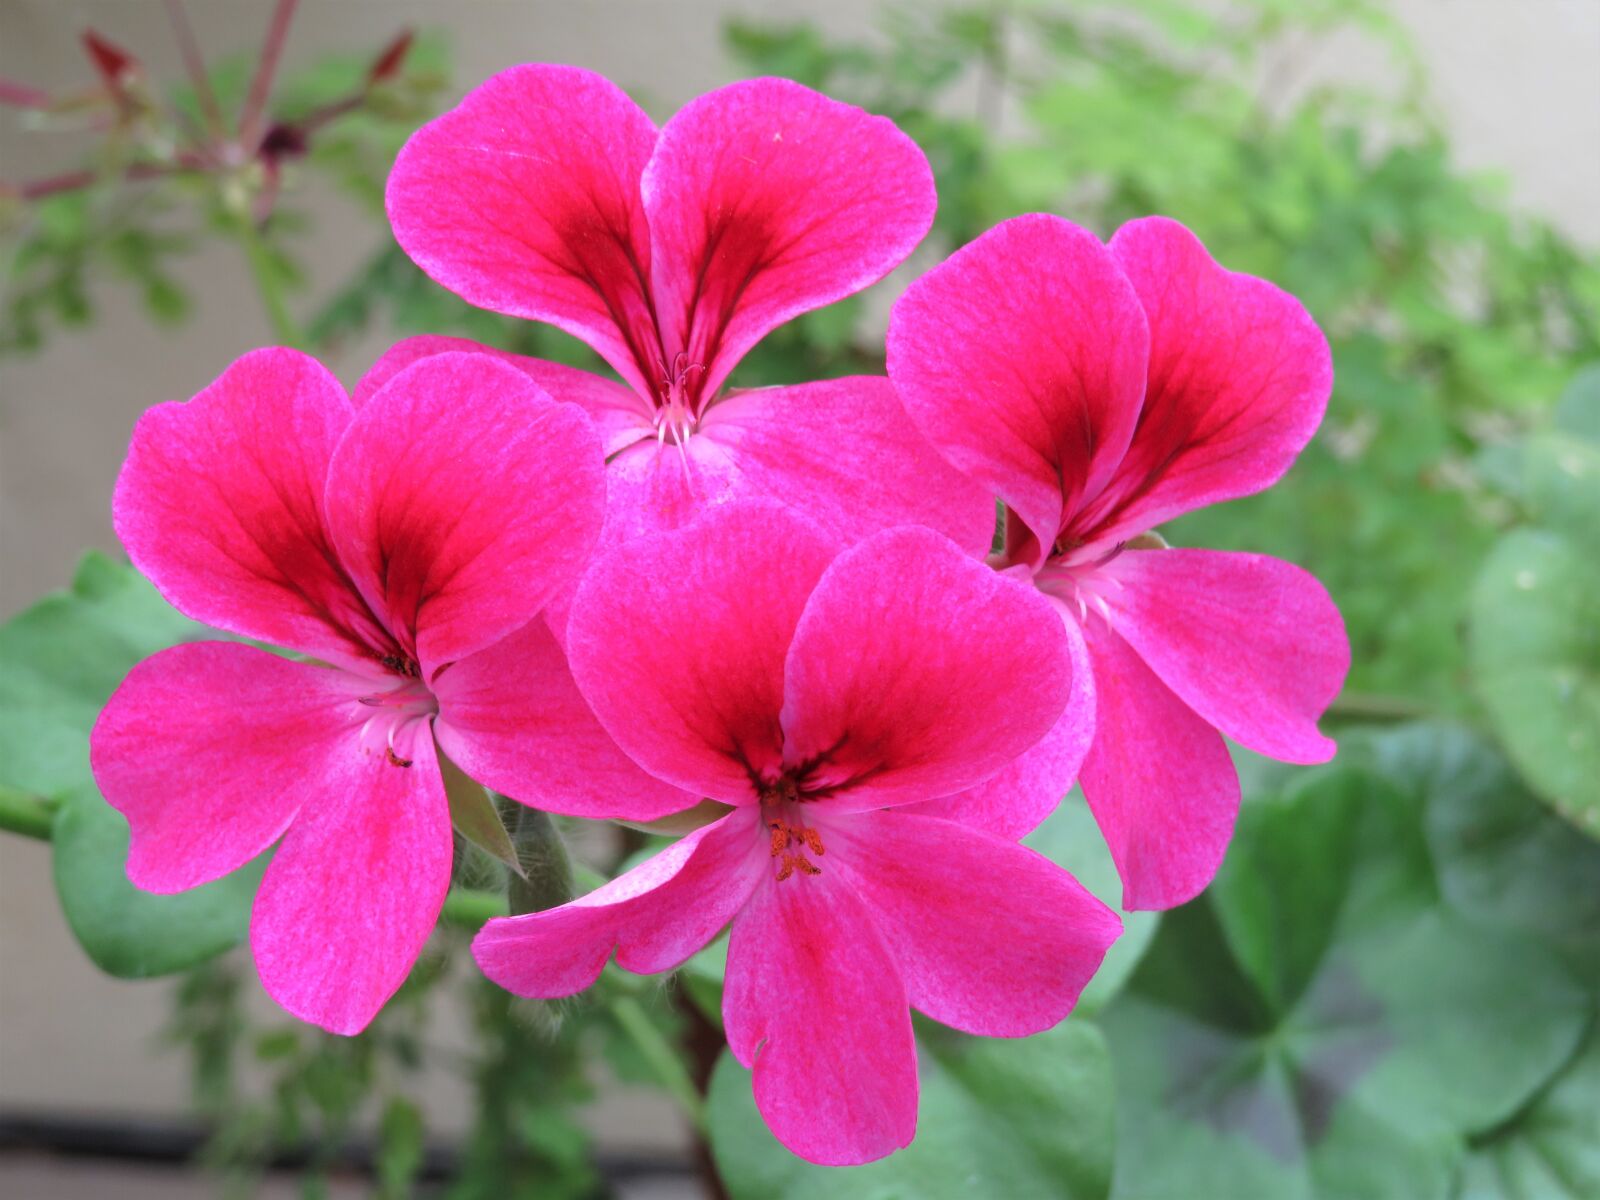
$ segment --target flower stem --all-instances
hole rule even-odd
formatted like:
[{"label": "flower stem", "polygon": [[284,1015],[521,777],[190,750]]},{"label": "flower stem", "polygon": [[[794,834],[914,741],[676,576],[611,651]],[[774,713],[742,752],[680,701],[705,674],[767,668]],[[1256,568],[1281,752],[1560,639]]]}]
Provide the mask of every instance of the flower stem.
[{"label": "flower stem", "polygon": [[47,841],[52,838],[54,806],[45,800],[18,790],[0,785],[0,829],[24,836]]},{"label": "flower stem", "polygon": [[704,1101],[680,1058],[636,998],[629,996],[617,996],[610,1001],[610,1008],[618,1024],[633,1042],[665,1088],[681,1106],[697,1132],[703,1136],[706,1125]]},{"label": "flower stem", "polygon": [[282,282],[268,250],[255,225],[248,215],[241,215],[237,222],[237,233],[249,263],[258,292],[272,328],[275,340],[281,345],[298,349],[308,349],[308,340],[289,310],[283,291]]}]

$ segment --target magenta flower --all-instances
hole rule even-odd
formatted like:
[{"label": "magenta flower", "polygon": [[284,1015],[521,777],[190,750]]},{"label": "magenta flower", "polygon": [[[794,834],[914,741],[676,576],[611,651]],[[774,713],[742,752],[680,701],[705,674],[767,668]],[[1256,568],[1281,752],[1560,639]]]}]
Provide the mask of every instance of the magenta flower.
[{"label": "magenta flower", "polygon": [[1281,477],[1321,422],[1333,379],[1328,344],[1299,302],[1266,281],[1222,270],[1183,226],[1159,217],[1129,223],[1107,245],[1062,219],[1033,214],[1004,222],[916,282],[893,309],[888,344],[890,376],[914,421],[951,462],[1004,500],[1010,513],[1002,566],[1030,576],[1061,613],[1070,643],[1088,642],[1098,713],[1081,783],[1120,871],[1127,908],[1165,908],[1190,899],[1212,879],[1232,834],[1240,787],[1222,735],[1273,758],[1300,763],[1325,762],[1336,748],[1315,726],[1349,669],[1349,648],[1339,614],[1319,582],[1296,566],[1256,554],[1158,548],[1161,541],[1138,536],[1183,512],[1263,490]]},{"label": "magenta flower", "polygon": [[[620,536],[681,525],[706,505],[740,494],[796,500],[828,531],[853,536],[900,523],[928,523],[976,552],[987,547],[994,517],[985,496],[930,449],[907,419],[886,379],[866,376],[733,392],[722,389],[737,361],[768,331],[801,314],[873,284],[906,258],[930,227],[936,204],[933,179],[921,150],[891,123],[783,79],[759,79],[733,84],[689,103],[660,130],[626,94],[601,76],[574,67],[526,64],[494,76],[413,136],[398,158],[388,183],[387,208],[398,242],[431,277],[477,306],[553,324],[590,344],[627,384],[539,361],[504,354],[550,390],[584,406],[598,425],[610,464],[608,525]],[[400,345],[374,378],[427,353],[472,346],[458,339],[420,338]]]},{"label": "magenta flower", "polygon": [[676,968],[732,921],[723,1009],[730,1049],[753,1072],[756,1103],[779,1140],[808,1160],[836,1164],[868,1162],[910,1142],[916,1128],[917,1070],[909,1006],[969,1033],[1022,1037],[1063,1020],[1120,930],[1119,919],[1056,865],[1007,838],[942,817],[941,800],[973,790],[1019,791],[1013,762],[1057,723],[1078,682],[1053,609],[1035,591],[989,569],[934,531],[910,527],[881,531],[843,552],[802,517],[773,503],[741,502],[715,509],[684,530],[630,543],[598,559],[579,588],[568,632],[573,672],[603,726],[652,775],[733,809],[613,882],[558,909],[489,922],[473,949],[488,977],[522,996],[564,997],[592,984],[615,950],[620,966],[643,974]]},{"label": "magenta flower", "polygon": [[337,1033],[359,1032],[400,985],[433,927],[450,882],[453,834],[439,764],[441,751],[478,780],[539,807],[584,814],[605,809],[611,791],[626,790],[640,815],[677,808],[681,795],[641,774],[608,739],[585,707],[539,609],[583,564],[602,521],[603,469],[598,437],[579,408],[553,402],[519,373],[477,355],[439,355],[400,374],[358,408],[320,363],[295,351],[268,348],[244,356],[191,402],[157,405],[138,422],[114,498],[115,527],[133,560],[171,602],[195,620],[312,655],[333,669],[232,642],[201,642],[169,648],[137,665],[103,710],[90,742],[95,780],[132,827],[127,871],[134,884],[156,893],[188,889],[232,871],[282,838],[256,898],[250,939],[264,987],[288,1011]]}]

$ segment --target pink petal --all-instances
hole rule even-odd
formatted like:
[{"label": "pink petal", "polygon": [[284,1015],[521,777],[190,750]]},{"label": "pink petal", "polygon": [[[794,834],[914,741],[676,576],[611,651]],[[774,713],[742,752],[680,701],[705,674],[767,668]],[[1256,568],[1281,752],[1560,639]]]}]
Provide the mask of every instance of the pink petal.
[{"label": "pink petal", "polygon": [[603,517],[603,461],[594,427],[575,406],[555,404],[518,372],[482,354],[445,354],[422,359],[397,375],[362,407],[333,461],[327,490],[335,544],[367,599],[429,675],[441,665],[485,647],[528,622],[548,600],[570,583],[591,550]]},{"label": "pink petal", "polygon": [[473,954],[484,973],[497,984],[518,995],[551,998],[575,994],[591,985],[615,952],[620,967],[640,974],[674,969],[709,942],[745,904],[759,880],[767,855],[767,843],[753,809],[736,811],[689,834],[612,882],[559,908],[489,922],[473,941]]},{"label": "pink petal", "polygon": [[607,512],[603,543],[609,545],[680,529],[710,509],[729,500],[739,491],[738,469],[728,449],[705,437],[692,437],[682,449],[670,440],[660,442],[653,436],[621,451],[607,463]]},{"label": "pink petal", "polygon": [[648,821],[694,805],[699,797],[657,780],[640,769],[602,729],[578,691],[560,647],[543,619],[539,619],[490,647],[457,662],[438,675],[432,687],[441,707],[434,731],[442,751],[476,781],[535,808],[578,816]]},{"label": "pink petal", "polygon": [[751,776],[778,769],[782,747],[779,710],[783,700],[784,659],[807,599],[836,549],[793,511],[771,503],[745,502],[716,507],[685,529],[629,543],[599,557],[579,588],[566,634],[574,678],[605,729],[632,758],[653,775],[702,796],[731,803],[752,802]]},{"label": "pink petal", "polygon": [[820,95],[788,80],[767,78],[734,83],[690,102],[666,124],[642,179],[650,226],[652,275],[663,346],[700,369],[690,381],[699,395],[712,396],[735,364],[765,333],[799,314],[832,302],[874,283],[903,261],[930,228],[936,204],[933,176],[920,149],[890,121]]},{"label": "pink petal", "polygon": [[388,179],[386,203],[391,224],[401,246],[432,278],[478,307],[550,323],[591,344],[642,396],[650,396],[661,367],[649,300],[650,238],[639,190],[641,175],[657,140],[651,119],[621,90],[601,76],[575,67],[540,64],[517,66],[492,77],[466,96],[459,106],[421,127],[401,151]]},{"label": "pink petal", "polygon": [[354,411],[339,382],[314,359],[291,349],[270,348],[247,353],[190,402],[159,404],[140,417],[112,500],[115,528],[134,563],[174,605],[199,622],[351,664],[392,652],[394,642],[375,620],[340,565],[327,531],[323,497],[329,463]]},{"label": "pink petal", "polygon": [[159,652],[136,665],[103,709],[91,735],[91,763],[97,784],[107,801],[128,819],[131,835],[127,872],[134,885],[154,893],[178,892],[214,880],[253,859],[281,836],[309,794],[317,793],[356,743],[355,695],[340,684],[345,674],[295,662],[237,643],[202,642],[179,645]]},{"label": "pink petal", "polygon": [[904,980],[911,1005],[939,1022],[975,1035],[1021,1037],[1048,1029],[1065,1018],[1122,929],[1120,919],[1064,870],[1034,851],[1002,837],[950,821],[909,815],[902,810],[879,810],[832,821],[825,832],[829,864],[837,861],[870,911]]},{"label": "pink petal", "polygon": [[847,542],[886,527],[922,524],[944,533],[975,556],[986,555],[992,539],[995,506],[985,490],[949,466],[910,423],[887,378],[863,376],[738,392],[718,401],[711,409],[698,435],[725,447],[738,473],[739,494],[766,496],[800,507],[825,531]]},{"label": "pink petal", "polygon": [[271,861],[257,895],[251,925],[251,946],[264,989],[286,1010],[333,1033],[359,1033],[402,984],[433,929],[451,880],[452,837],[448,806],[431,737],[418,737],[411,767],[396,766],[378,754],[363,754],[353,734],[344,760],[329,764]]},{"label": "pink petal", "polygon": [[1124,885],[1123,908],[1129,911],[1172,908],[1193,898],[1209,884],[1221,862],[1231,837],[1240,799],[1238,779],[1222,737],[1163,684],[1125,641],[1103,628],[1088,638],[1096,679],[1097,713],[1095,737],[1080,776],[1086,799],[1108,845]]},{"label": "pink petal", "polygon": [[1350,663],[1350,649],[1339,612],[1320,583],[1301,568],[1269,556],[1190,549],[1127,552],[1111,565],[1121,588],[1111,599],[1117,632],[1181,700],[1226,735],[1260,754],[1295,763],[1320,763],[1332,758],[1336,744],[1316,729],[1317,720],[1341,688]]},{"label": "pink petal", "polygon": [[732,926],[722,1009],[730,1048],[740,1063],[753,1068],[756,1105],[776,1138],[798,1156],[824,1165],[851,1165],[875,1160],[909,1144],[915,1135],[918,1091],[916,1054],[905,983],[866,903],[831,870],[817,876],[764,883]]},{"label": "pink petal", "polygon": [[1111,241],[1111,251],[1139,294],[1151,332],[1149,376],[1139,428],[1115,481],[1083,521],[1086,530],[1095,525],[1102,541],[1140,533],[1183,512],[1263,490],[1281,477],[1320,425],[1332,385],[1332,360],[1326,340],[1301,303],[1269,282],[1220,268],[1193,234],[1169,218],[1148,218],[1126,224]]},{"label": "pink petal", "polygon": [[1086,647],[1075,621],[1063,621],[1073,665],[1071,696],[1060,718],[1039,742],[985,781],[969,789],[944,798],[903,806],[899,812],[949,819],[1014,840],[1021,840],[1055,810],[1077,777],[1094,733],[1095,695],[1093,673]]},{"label": "pink petal", "polygon": [[441,353],[462,352],[488,354],[520,370],[541,390],[557,401],[576,404],[591,418],[601,436],[604,453],[608,457],[645,437],[654,435],[649,404],[630,389],[594,373],[558,363],[515,354],[463,338],[434,335],[420,335],[401,340],[384,353],[357,383],[352,398],[358,409],[390,379],[415,361]]},{"label": "pink petal", "polygon": [[1082,498],[1095,495],[1112,476],[1133,432],[1144,387],[1148,338],[1138,298],[1106,248],[1093,235],[1059,218],[1035,214],[1004,221],[912,284],[893,307],[888,338],[888,372],[911,418],[946,458],[1016,510],[1046,552]]},{"label": "pink petal", "polygon": [[972,787],[999,771],[1042,738],[1061,716],[1071,692],[1073,668],[1056,611],[1035,588],[995,572],[931,530],[903,526],[866,539],[840,555],[818,582],[797,628],[783,673],[785,763],[819,762],[812,779],[838,788],[828,803],[856,809],[938,798]]}]

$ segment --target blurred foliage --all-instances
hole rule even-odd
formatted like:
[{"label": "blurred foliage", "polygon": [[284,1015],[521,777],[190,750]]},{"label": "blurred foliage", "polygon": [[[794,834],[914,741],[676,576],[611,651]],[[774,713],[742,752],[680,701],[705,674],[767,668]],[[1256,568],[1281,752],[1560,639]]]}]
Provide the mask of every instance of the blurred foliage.
[{"label": "blurred foliage", "polygon": [[1476,690],[1495,727],[1531,785],[1560,812],[1600,838],[1600,565],[1600,367],[1591,367],[1576,378],[1556,408],[1553,421],[1522,438],[1487,450],[1480,458],[1482,472],[1516,509],[1519,526],[1499,539],[1479,571],[1471,593],[1468,645]]},{"label": "blurred foliage", "polygon": [[[1183,518],[1167,531],[1174,542],[1277,553],[1327,582],[1350,625],[1355,662],[1336,764],[1300,770],[1240,757],[1246,804],[1225,870],[1205,897],[1163,918],[1137,913],[1071,1022],[1028,1041],[978,1042],[919,1021],[925,1091],[918,1143],[882,1164],[824,1172],[793,1160],[759,1125],[745,1071],[723,1054],[699,1104],[719,1026],[724,943],[701,952],[667,986],[608,970],[590,995],[557,1005],[517,1002],[467,969],[460,930],[444,926],[401,994],[361,1038],[331,1038],[243,1001],[256,986],[236,953],[253,880],[245,874],[178,898],[135,894],[121,874],[126,835],[87,775],[86,734],[103,699],[137,657],[202,631],[174,615],[129,568],[91,556],[72,587],[0,628],[0,805],[53,828],[62,905],[90,957],[113,974],[182,974],[170,1038],[191,1056],[200,1108],[218,1123],[207,1157],[246,1191],[267,1160],[294,1153],[313,1197],[350,1166],[351,1137],[368,1146],[378,1195],[410,1195],[439,1159],[417,1091],[423,1067],[453,1073],[475,1097],[446,1196],[585,1197],[608,1192],[580,1119],[602,1061],[616,1077],[665,1089],[703,1129],[731,1196],[1013,1196],[1576,1200],[1600,1193],[1595,1031],[1600,983],[1600,845],[1581,836],[1600,820],[1600,577],[1595,576],[1600,404],[1600,356],[1600,263],[1542,222],[1512,215],[1498,186],[1455,169],[1407,37],[1380,5],[1363,0],[1081,1],[897,10],[880,38],[833,42],[809,26],[730,25],[727,43],[745,71],[786,75],[895,118],[935,166],[942,206],[922,266],[1019,211],[1056,211],[1108,235],[1126,218],[1162,212],[1188,223],[1224,265],[1268,277],[1305,300],[1333,343],[1338,381],[1323,432],[1270,493]],[[324,127],[286,167],[264,223],[262,166],[119,183],[137,147],[112,141],[95,167],[103,183],[8,210],[0,352],[35,346],[55,325],[87,322],[102,277],[132,280],[157,320],[181,319],[192,306],[177,265],[204,238],[227,237],[246,249],[267,292],[299,287],[300,182],[320,172],[381,222],[382,180],[395,149],[443,90],[439,44],[423,40],[402,77]],[[306,340],[325,352],[368,330],[448,333],[603,371],[593,352],[553,329],[473,309],[432,283],[384,236],[358,274],[319,299]],[[737,370],[742,385],[882,370],[881,319],[899,279],[777,330]],[[1114,901],[1116,876],[1082,801],[1074,795],[1028,842]],[[284,81],[273,118],[291,122],[349,94],[366,65],[352,57]],[[1333,36],[1361,39],[1393,86],[1377,94],[1319,76],[1315,54]],[[584,890],[660,845],[630,833],[598,838],[563,819],[589,864],[575,871]],[[479,921],[509,888],[506,868],[463,843],[455,880]],[[440,1047],[432,1015],[448,1002],[471,1019],[468,1048]],[[1506,749],[1462,725],[1425,722],[1375,729],[1348,722],[1423,713],[1479,721]],[[213,72],[223,107],[237,106],[249,75],[243,59]],[[518,849],[550,850],[549,830],[513,828]],[[170,105],[198,121],[197,98],[179,88]]]},{"label": "blurred foliage", "polygon": [[[177,85],[127,127],[119,124],[98,141],[83,172],[58,177],[68,187],[29,200],[14,180],[0,190],[0,354],[36,350],[57,327],[82,327],[96,316],[96,289],[110,278],[135,286],[152,320],[167,325],[189,316],[195,302],[184,276],[184,260],[208,241],[218,239],[240,243],[271,288],[293,292],[305,282],[296,242],[309,229],[309,216],[294,201],[307,176],[321,176],[381,222],[383,179],[408,133],[434,112],[447,78],[443,41],[428,36],[409,43],[400,73],[364,86],[372,59],[356,55],[332,56],[278,82],[264,141],[260,150],[174,154],[206,120],[192,84]],[[242,54],[223,59],[207,72],[209,84],[223,113],[237,113],[244,104],[255,56]]]},{"label": "blurred foliage", "polygon": [[[1329,586],[1347,621],[1353,641],[1352,699],[1374,692],[1459,712],[1467,701],[1460,629],[1467,586],[1496,529],[1495,511],[1481,503],[1470,457],[1481,444],[1538,422],[1579,365],[1600,356],[1600,264],[1541,221],[1512,217],[1496,184],[1465,176],[1451,164],[1444,133],[1423,104],[1420,66],[1400,29],[1379,4],[1328,0],[1292,4],[1268,0],[1209,7],[1172,0],[1114,4],[1021,4],[900,14],[888,43],[829,44],[812,29],[734,24],[730,41],[749,70],[785,74],[895,118],[930,155],[940,189],[935,251],[942,254],[1019,211],[1055,211],[1109,236],[1123,220],[1158,212],[1187,223],[1224,265],[1271,279],[1303,300],[1333,342],[1337,383],[1322,432],[1286,479],[1261,497],[1188,516],[1168,531],[1176,542],[1273,553],[1308,566]],[[1315,54],[1334,33],[1364,38],[1398,92],[1381,96],[1317,77]],[[793,373],[838,358],[839,347],[796,323]]]}]

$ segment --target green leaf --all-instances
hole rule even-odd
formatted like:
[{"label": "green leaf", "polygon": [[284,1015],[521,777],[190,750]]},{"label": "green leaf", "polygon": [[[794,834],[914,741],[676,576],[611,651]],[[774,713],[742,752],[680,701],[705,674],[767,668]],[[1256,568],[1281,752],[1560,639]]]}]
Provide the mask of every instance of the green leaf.
[{"label": "green leaf", "polygon": [[1112,1144],[1111,1071],[1102,1035],[1088,1022],[1071,1020],[1052,1030],[1023,1040],[977,1039],[938,1030],[919,1036],[921,1093],[917,1137],[911,1146],[879,1162],[851,1168],[818,1168],[790,1154],[767,1131],[754,1105],[749,1074],[725,1050],[714,1072],[709,1093],[709,1135],[718,1170],[733,1200],[966,1200],[970,1197],[1049,1197],[1053,1200],[1100,1200],[1109,1194]]},{"label": "green leaf", "polygon": [[1509,1118],[1571,1054],[1593,1012],[1593,1002],[1553,950],[1521,934],[1462,913],[1443,894],[1424,829],[1424,804],[1368,764],[1297,773],[1277,793],[1254,797],[1244,808],[1229,857],[1208,895],[1168,915],[1131,983],[1103,1017],[1116,1064],[1119,1108],[1118,1195],[1134,1200],[1157,1196],[1229,1196],[1231,1200],[1424,1200],[1446,1196],[1467,1138]]},{"label": "green leaf", "polygon": [[439,763],[444,782],[451,821],[455,830],[474,845],[517,874],[522,875],[523,869],[518,860],[517,851],[489,791],[470,778],[452,761],[440,752]]},{"label": "green leaf", "polygon": [[1558,817],[1529,791],[1500,752],[1462,727],[1420,723],[1370,739],[1365,747],[1384,779],[1423,806],[1426,837],[1442,894],[1455,909],[1473,919],[1540,941],[1562,956],[1596,991],[1600,988],[1600,848]]},{"label": "green leaf", "polygon": [[1466,1164],[1457,1200],[1589,1200],[1600,1195],[1600,1031],[1592,1032],[1583,1050],[1534,1102],[1510,1122],[1476,1142]]},{"label": "green leaf", "polygon": [[0,628],[0,782],[25,793],[59,801],[52,830],[55,882],[68,923],[90,958],[103,970],[118,976],[145,977],[179,970],[228,949],[246,935],[250,903],[263,866],[262,860],[226,879],[180,895],[157,896],[134,889],[123,872],[128,840],[126,822],[100,798],[88,766],[88,734],[102,706],[130,668],[144,657],[177,642],[221,636],[179,615],[131,568],[94,551],[82,560],[70,591],[47,597]]},{"label": "green leaf", "polygon": [[1472,592],[1468,641],[1474,687],[1515,763],[1529,782],[1556,810],[1593,836],[1600,837],[1600,571],[1593,556],[1570,539],[1549,531],[1524,529],[1502,537],[1482,567]]},{"label": "green leaf", "polygon": [[405,1197],[412,1195],[412,1185],[423,1163],[425,1129],[422,1114],[414,1103],[402,1096],[392,1096],[384,1107],[379,1126],[379,1141],[376,1165],[381,1185],[381,1195],[388,1197]]},{"label": "green leaf", "polygon": [[[1024,840],[1027,845],[1071,872],[1077,880],[1115,911],[1123,888],[1110,853],[1079,789],[1074,789],[1050,817]],[[1077,1013],[1089,1016],[1099,1011],[1123,986],[1154,937],[1160,914],[1152,912],[1120,912],[1125,931],[1108,952],[1098,972],[1080,996]]]},{"label": "green leaf", "polygon": [[57,813],[53,833],[53,873],[63,913],[82,948],[101,970],[122,978],[145,978],[175,973],[220,954],[242,941],[248,932],[251,903],[268,859],[265,855],[238,871],[202,887],[174,895],[155,895],[133,887],[124,872],[129,840],[126,821],[91,787],[68,794]]},{"label": "green leaf", "polygon": [[1591,363],[1576,373],[1564,391],[1557,405],[1555,416],[1556,428],[1600,446],[1600,363]]}]

